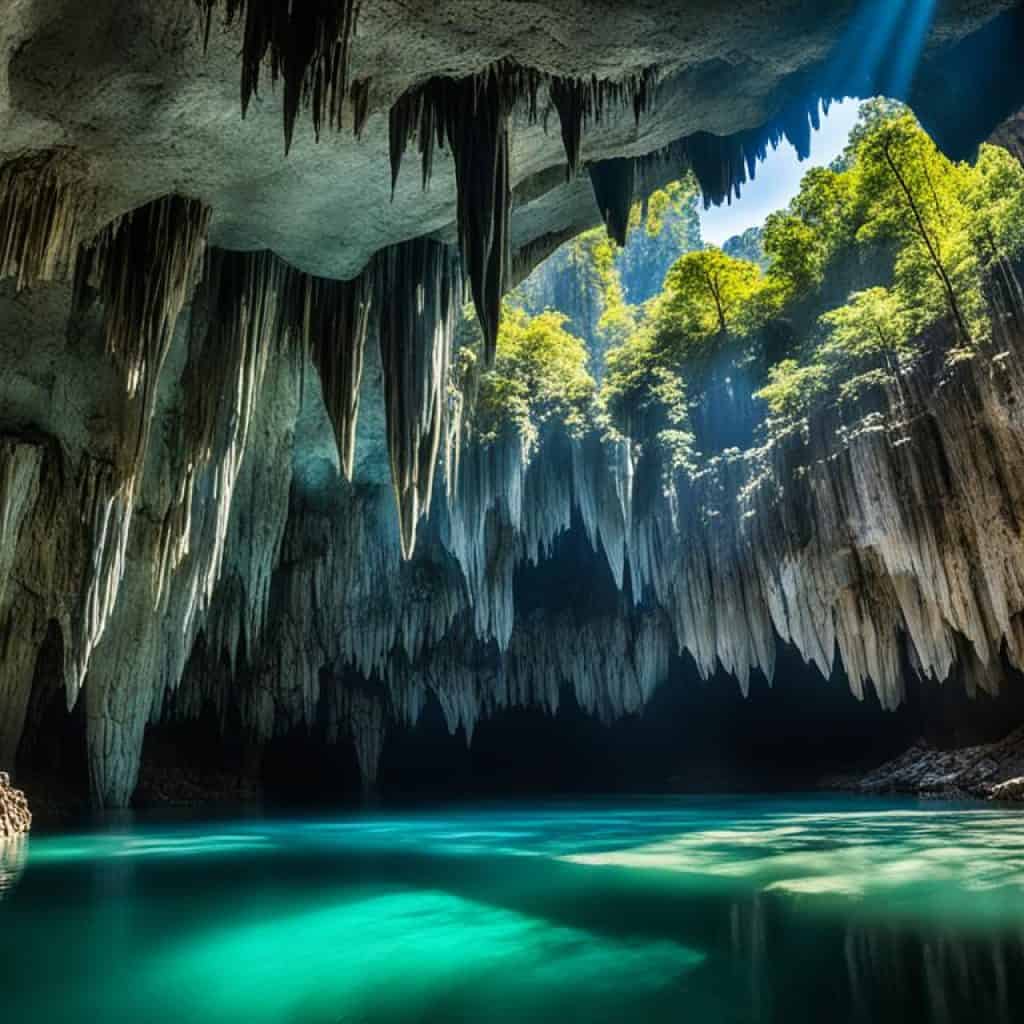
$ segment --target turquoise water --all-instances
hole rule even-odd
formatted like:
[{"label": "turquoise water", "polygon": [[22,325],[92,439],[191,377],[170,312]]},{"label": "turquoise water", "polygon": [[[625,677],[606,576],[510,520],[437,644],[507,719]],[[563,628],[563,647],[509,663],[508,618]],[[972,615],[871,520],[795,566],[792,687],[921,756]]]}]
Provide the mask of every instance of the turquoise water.
[{"label": "turquoise water", "polygon": [[1024,814],[989,807],[828,799],[775,801],[701,798],[355,817],[322,822],[238,821],[214,825],[134,826],[77,835],[42,837],[0,853],[0,989],[4,1022],[139,1022],[143,1024],[431,1024],[435,1022],[837,1022],[1024,1021]]}]

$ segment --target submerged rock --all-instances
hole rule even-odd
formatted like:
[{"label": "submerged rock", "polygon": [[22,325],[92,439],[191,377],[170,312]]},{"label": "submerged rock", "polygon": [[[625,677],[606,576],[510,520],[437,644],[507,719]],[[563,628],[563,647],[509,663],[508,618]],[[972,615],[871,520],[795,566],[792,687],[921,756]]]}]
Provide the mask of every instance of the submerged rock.
[{"label": "submerged rock", "polygon": [[8,839],[29,833],[33,816],[29,810],[27,800],[23,792],[11,787],[8,773],[0,772],[0,840]]}]

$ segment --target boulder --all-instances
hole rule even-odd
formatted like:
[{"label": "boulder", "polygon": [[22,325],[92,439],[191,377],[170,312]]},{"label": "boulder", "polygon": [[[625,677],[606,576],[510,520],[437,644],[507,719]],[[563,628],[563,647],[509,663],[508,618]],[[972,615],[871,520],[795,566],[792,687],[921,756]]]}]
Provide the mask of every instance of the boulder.
[{"label": "boulder", "polygon": [[11,786],[9,775],[5,772],[0,772],[0,840],[8,839],[29,833],[32,817],[27,800],[23,792]]}]

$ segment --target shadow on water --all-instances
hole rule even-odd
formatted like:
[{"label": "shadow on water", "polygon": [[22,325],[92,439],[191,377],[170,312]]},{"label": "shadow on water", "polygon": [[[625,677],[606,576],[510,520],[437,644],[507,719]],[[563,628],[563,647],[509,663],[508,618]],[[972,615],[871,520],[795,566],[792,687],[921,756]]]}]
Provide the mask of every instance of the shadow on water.
[{"label": "shadow on water", "polygon": [[[680,815],[604,813],[384,818],[328,825],[249,826],[69,837],[40,841],[16,890],[0,906],[0,961],[21,972],[13,1007],[17,1021],[114,1020],[276,1021],[293,1024],[347,1021],[679,1020],[680,1015],[724,1021],[1010,1022],[1024,1011],[1024,900],[1021,883],[1024,819],[985,811],[766,814],[753,807]],[[60,976],[39,977],[37,965],[60,942]]]}]

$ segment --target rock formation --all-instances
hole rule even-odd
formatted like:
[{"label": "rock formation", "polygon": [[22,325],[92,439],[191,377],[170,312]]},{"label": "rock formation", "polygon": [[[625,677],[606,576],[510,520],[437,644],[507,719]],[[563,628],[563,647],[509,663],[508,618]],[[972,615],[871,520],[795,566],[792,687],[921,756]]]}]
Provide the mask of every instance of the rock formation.
[{"label": "rock formation", "polygon": [[[902,699],[906,659],[919,674],[943,680],[966,664],[971,685],[996,686],[1000,656],[1024,667],[1022,504],[1024,332],[1008,318],[996,347],[946,370],[943,325],[899,387],[877,390],[856,410],[825,410],[807,432],[746,455],[725,454],[694,479],[671,478],[636,446],[549,434],[531,451],[511,437],[485,447],[467,443],[449,371],[464,274],[492,353],[503,289],[560,240],[603,219],[619,237],[633,197],[690,168],[712,203],[733,196],[783,136],[804,150],[820,98],[877,92],[892,37],[856,75],[840,67],[861,29],[852,2],[813,12],[794,0],[731,6],[585,3],[471,5],[456,20],[433,2],[155,3],[0,2],[0,747],[0,765],[11,766],[41,698],[62,687],[69,709],[84,701],[91,791],[100,805],[131,800],[147,725],[215,710],[222,725],[261,740],[302,728],[353,739],[366,780],[373,780],[385,728],[412,723],[433,694],[455,733],[497,708],[531,703],[553,710],[567,682],[583,707],[608,718],[638,710],[684,649],[708,676],[720,665],[746,686],[752,670],[771,676],[778,637],[828,673],[840,655],[857,694],[874,685],[886,707]],[[516,568],[543,560],[576,521],[622,591],[618,607],[597,615],[517,616]],[[1015,40],[1021,16],[1003,0],[957,0],[943,7],[921,47],[922,81],[947,82],[978,32]],[[935,94],[907,81],[901,93],[934,122],[976,123],[975,144],[1022,103],[1013,75],[1002,75],[990,106],[929,108]],[[41,647],[60,636],[62,680],[35,671]],[[423,162],[420,176],[398,174],[400,156],[414,139]]]},{"label": "rock formation", "polygon": [[[0,841],[8,840],[28,833],[31,827],[32,817],[24,794],[10,785],[10,779],[8,773],[0,772]],[[0,891],[4,887],[0,883]]]},{"label": "rock formation", "polygon": [[1018,729],[1000,741],[947,751],[941,750],[923,742],[916,744],[904,754],[860,777],[828,780],[828,787],[864,793],[909,793],[935,798],[980,798],[1010,802],[1024,801],[1024,730]]}]

